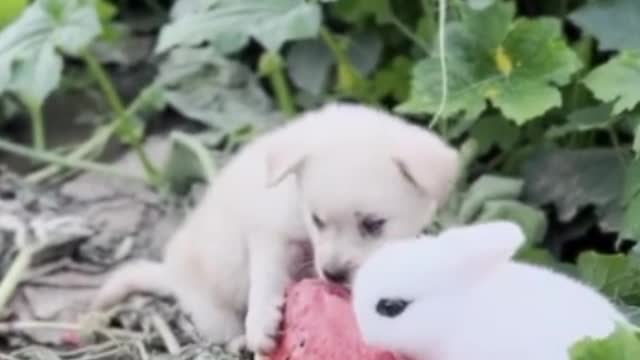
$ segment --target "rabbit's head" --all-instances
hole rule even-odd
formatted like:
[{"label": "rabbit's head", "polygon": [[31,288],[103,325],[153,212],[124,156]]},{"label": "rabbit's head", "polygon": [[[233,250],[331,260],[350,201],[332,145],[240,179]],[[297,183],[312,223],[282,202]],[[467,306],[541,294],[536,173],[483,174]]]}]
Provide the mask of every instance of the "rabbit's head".
[{"label": "rabbit's head", "polygon": [[383,246],[369,258],[356,274],[353,289],[353,304],[358,325],[365,343],[414,356],[424,356],[426,349],[437,352],[437,345],[444,336],[451,334],[460,323],[457,319],[460,308],[465,306],[466,294],[473,286],[499,269],[501,265],[508,263],[525,241],[525,237],[520,227],[513,223],[505,221],[494,221],[449,229],[434,237],[424,236],[418,239],[389,243]]}]

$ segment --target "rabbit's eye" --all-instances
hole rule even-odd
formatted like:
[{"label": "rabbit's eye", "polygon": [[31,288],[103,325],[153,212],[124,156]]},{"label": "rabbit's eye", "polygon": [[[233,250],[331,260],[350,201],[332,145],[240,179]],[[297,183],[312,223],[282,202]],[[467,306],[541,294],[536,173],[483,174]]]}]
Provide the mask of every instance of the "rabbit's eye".
[{"label": "rabbit's eye", "polygon": [[386,317],[393,318],[403,313],[404,311],[411,302],[406,300],[400,299],[380,299],[376,305],[376,312],[380,315]]}]

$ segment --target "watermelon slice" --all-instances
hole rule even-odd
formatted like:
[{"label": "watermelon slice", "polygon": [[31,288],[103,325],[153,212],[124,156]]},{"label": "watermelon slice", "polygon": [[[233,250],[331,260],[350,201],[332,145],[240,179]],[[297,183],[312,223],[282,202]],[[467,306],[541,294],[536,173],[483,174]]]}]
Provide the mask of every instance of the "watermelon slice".
[{"label": "watermelon slice", "polygon": [[272,360],[411,360],[391,352],[373,348],[364,344],[359,331],[351,305],[349,292],[340,286],[316,279],[305,279],[295,284],[288,289],[283,323],[282,335],[278,347],[267,359]]}]

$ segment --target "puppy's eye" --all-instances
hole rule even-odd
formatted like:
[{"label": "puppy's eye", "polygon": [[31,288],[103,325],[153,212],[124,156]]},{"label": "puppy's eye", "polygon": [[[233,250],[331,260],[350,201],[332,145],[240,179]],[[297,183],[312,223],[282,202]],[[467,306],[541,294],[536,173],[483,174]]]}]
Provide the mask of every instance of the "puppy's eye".
[{"label": "puppy's eye", "polygon": [[359,225],[359,229],[362,235],[369,236],[379,236],[382,232],[384,226],[386,222],[386,219],[376,218],[370,217],[366,217],[361,220]]},{"label": "puppy's eye", "polygon": [[325,222],[321,219],[314,213],[312,215],[312,220],[314,224],[318,229],[322,229],[326,226]]},{"label": "puppy's eye", "polygon": [[401,299],[380,299],[376,305],[376,312],[380,315],[384,317],[394,318],[403,313],[407,307],[410,303],[409,301]]}]

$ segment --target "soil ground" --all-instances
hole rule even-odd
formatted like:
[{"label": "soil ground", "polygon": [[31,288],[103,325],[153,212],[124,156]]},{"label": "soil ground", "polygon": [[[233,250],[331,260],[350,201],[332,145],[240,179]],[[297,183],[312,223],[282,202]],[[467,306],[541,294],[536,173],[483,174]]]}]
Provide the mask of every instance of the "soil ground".
[{"label": "soil ground", "polygon": [[[0,309],[0,359],[59,360],[91,359],[120,360],[173,359],[224,360],[237,358],[199,338],[187,316],[177,308],[173,299],[163,299],[140,295],[133,296],[108,314],[87,314],[86,306],[109,271],[126,260],[137,257],[160,258],[162,248],[204,187],[195,185],[187,198],[172,199],[153,192],[143,185],[98,174],[82,174],[61,184],[44,188],[32,187],[6,168],[0,168]],[[134,158],[129,154],[117,161],[116,165],[129,171],[140,171]],[[164,151],[164,141],[151,141],[147,146],[156,147],[155,154]],[[8,306],[2,307],[3,295],[8,299]]]}]

